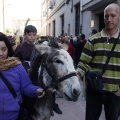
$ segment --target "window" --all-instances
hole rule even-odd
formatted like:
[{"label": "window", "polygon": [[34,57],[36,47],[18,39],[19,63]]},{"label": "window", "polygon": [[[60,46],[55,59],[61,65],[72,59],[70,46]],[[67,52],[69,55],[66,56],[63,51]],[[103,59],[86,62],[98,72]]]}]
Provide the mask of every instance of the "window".
[{"label": "window", "polygon": [[51,32],[50,34],[51,28],[51,24],[49,22],[49,36],[51,36]]},{"label": "window", "polygon": [[53,37],[55,37],[56,26],[55,25],[55,19],[53,22]]},{"label": "window", "polygon": [[61,15],[61,34],[63,37],[64,33],[64,15],[65,14]]},{"label": "window", "polygon": [[78,4],[77,6],[76,4],[75,11],[76,9],[75,16],[75,36],[78,36],[79,34],[80,29],[79,31],[80,21],[80,4]]},{"label": "window", "polygon": [[68,34],[70,37],[70,24],[68,24]]}]

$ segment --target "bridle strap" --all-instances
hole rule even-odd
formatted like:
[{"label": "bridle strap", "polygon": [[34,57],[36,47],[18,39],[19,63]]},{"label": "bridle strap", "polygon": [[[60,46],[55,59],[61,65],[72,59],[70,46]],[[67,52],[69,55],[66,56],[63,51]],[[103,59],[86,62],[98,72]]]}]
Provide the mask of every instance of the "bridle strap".
[{"label": "bridle strap", "polygon": [[68,78],[72,77],[73,76],[77,76],[76,72],[71,72],[73,73],[67,74],[67,75],[62,77],[58,79],[55,79],[51,72],[48,68],[46,64],[44,62],[43,67],[45,67],[45,68],[49,75],[52,79],[53,83],[55,83],[56,84],[61,82],[67,79]]},{"label": "bridle strap", "polygon": [[75,72],[71,72],[73,73],[67,74],[67,75],[60,78],[56,80],[54,80],[54,83],[59,83],[71,77],[76,76],[77,76]]}]

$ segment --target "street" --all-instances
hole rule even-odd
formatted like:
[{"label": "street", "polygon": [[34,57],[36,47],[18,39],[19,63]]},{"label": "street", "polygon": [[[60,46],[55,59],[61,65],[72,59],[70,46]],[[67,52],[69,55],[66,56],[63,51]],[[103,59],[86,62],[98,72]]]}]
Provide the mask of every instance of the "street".
[{"label": "street", "polygon": [[[58,103],[61,110],[62,110],[63,114],[61,115],[59,115],[55,113],[54,114],[53,118],[52,116],[50,120],[85,120],[85,100],[83,100],[82,96],[80,96],[78,101],[77,102],[73,102],[67,101],[63,99],[59,98],[57,98],[56,103]],[[100,119],[98,120],[105,120],[104,113],[102,113]]]},{"label": "street", "polygon": [[[60,98],[58,98],[56,99],[56,103],[58,103],[61,110],[62,110],[63,114],[61,115],[54,113],[54,114],[53,118],[52,116],[50,120],[85,120],[85,110],[86,102],[84,98],[83,100],[83,95],[84,97],[83,93],[84,93],[83,91],[80,95],[80,96],[77,102],[68,101],[64,99]],[[105,120],[104,112],[102,112],[102,113],[99,120]],[[81,80],[80,82],[81,86],[81,90],[85,91],[83,89],[83,84]]]}]

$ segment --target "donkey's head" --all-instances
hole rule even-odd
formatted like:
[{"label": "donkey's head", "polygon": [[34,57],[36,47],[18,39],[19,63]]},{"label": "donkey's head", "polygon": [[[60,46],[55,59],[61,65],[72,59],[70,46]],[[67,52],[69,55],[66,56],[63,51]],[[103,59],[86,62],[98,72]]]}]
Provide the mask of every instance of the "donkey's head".
[{"label": "donkey's head", "polygon": [[[38,81],[42,81],[42,85],[44,85],[44,88],[49,87],[55,87],[59,93],[62,97],[68,100],[74,101],[78,101],[77,100],[79,96],[81,91],[80,87],[80,83],[78,77],[76,76],[76,72],[74,67],[72,58],[70,56],[66,50],[60,49],[60,50],[52,48],[48,46],[42,45],[35,45],[35,48],[38,52],[38,54],[34,62],[38,66],[37,69],[37,73]],[[34,64],[33,65],[34,67]]]}]

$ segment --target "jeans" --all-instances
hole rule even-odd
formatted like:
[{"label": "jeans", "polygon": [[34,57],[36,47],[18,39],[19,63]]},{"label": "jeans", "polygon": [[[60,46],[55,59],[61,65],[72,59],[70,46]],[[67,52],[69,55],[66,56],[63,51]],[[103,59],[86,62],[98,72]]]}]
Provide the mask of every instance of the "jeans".
[{"label": "jeans", "polygon": [[106,92],[90,91],[86,90],[86,120],[99,120],[99,118],[101,114],[102,110],[102,106],[104,106],[105,114],[105,116],[106,120],[118,120],[118,119],[120,112],[120,97],[116,96],[114,93]]}]

